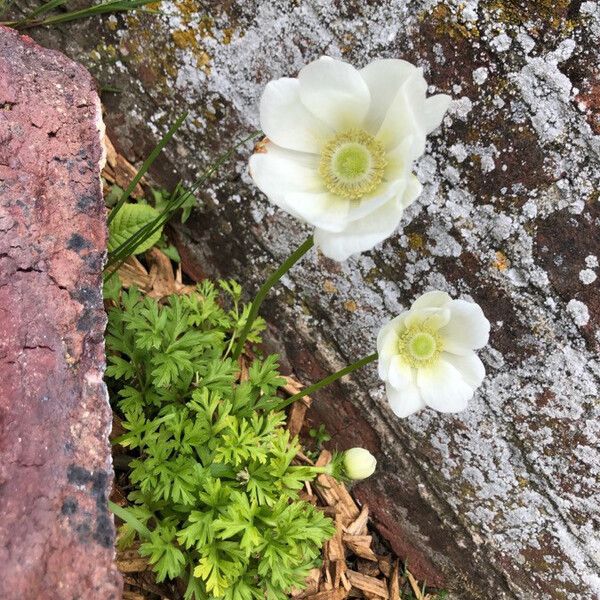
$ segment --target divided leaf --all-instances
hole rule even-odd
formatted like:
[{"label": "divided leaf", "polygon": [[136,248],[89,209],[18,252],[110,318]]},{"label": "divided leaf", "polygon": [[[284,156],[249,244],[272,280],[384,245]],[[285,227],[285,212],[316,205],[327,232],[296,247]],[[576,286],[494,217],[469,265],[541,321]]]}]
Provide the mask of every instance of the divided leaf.
[{"label": "divided leaf", "polygon": [[149,561],[154,567],[154,569],[157,574],[157,581],[161,582],[168,578],[172,579],[179,576],[182,572],[185,565],[185,557],[181,550],[172,544],[171,541],[175,536],[175,532],[174,528],[166,528],[162,529],[158,529],[152,532],[150,541],[141,544],[139,550],[140,556],[149,556]]}]

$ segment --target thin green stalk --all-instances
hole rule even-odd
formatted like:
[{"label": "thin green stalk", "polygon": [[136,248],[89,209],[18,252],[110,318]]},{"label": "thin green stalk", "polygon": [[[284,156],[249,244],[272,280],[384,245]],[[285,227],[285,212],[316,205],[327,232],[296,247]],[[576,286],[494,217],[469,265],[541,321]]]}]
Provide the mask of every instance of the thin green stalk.
[{"label": "thin green stalk", "polygon": [[245,342],[253,324],[257,316],[261,305],[270,290],[292,266],[298,262],[314,245],[314,240],[312,235],[302,244],[282,263],[278,269],[273,272],[260,288],[252,303],[248,317],[240,335],[236,348],[233,354],[233,358],[237,360],[243,351]]},{"label": "thin green stalk", "polygon": [[144,226],[111,253],[106,267],[110,267],[118,261],[120,261],[119,267],[139,244],[144,241],[163,226],[171,217],[183,204],[190,193],[192,194],[221,167],[237,148],[258,135],[262,135],[262,132],[254,132],[236,144],[225,153],[214,163],[209,168],[195,183],[188,191],[183,188],[176,188],[176,192],[173,197],[157,218]]},{"label": "thin green stalk", "polygon": [[47,13],[48,12],[67,2],[67,0],[50,0],[47,2],[43,3],[35,9],[28,15],[22,19],[23,22],[28,21]]},{"label": "thin green stalk", "polygon": [[121,197],[108,216],[107,223],[109,225],[125,202],[129,199],[130,195],[154,162],[160,153],[171,139],[183,123],[189,114],[186,112],[179,117],[150,153],[128,186],[124,191]]},{"label": "thin green stalk", "polygon": [[109,500],[108,502],[108,506],[111,511],[131,527],[142,537],[148,539],[151,537],[151,532],[144,524],[131,514],[130,512]]},{"label": "thin green stalk", "polygon": [[333,374],[328,376],[316,383],[311,385],[278,404],[273,410],[281,410],[296,401],[301,399],[334,382],[344,376],[374,361],[378,358],[378,353],[376,352],[363,358]]},{"label": "thin green stalk", "polygon": [[[232,351],[233,347],[236,337],[235,331],[234,331],[229,342],[226,350],[223,356],[223,361],[228,357],[230,352]],[[239,317],[239,301],[234,301],[234,306],[233,310],[237,320]]]},{"label": "thin green stalk", "polygon": [[[111,0],[82,9],[67,12],[42,18],[49,11],[64,4],[64,0],[52,0],[42,5],[20,20],[0,22],[0,24],[21,29],[26,29],[41,26],[55,25],[106,13],[125,12],[141,7],[154,1],[155,0]],[[156,13],[156,11],[151,11],[147,10],[144,12],[151,12]]]},{"label": "thin green stalk", "polygon": [[110,254],[107,266],[110,266],[121,259],[121,262],[127,258],[136,247],[164,225],[171,217],[175,211],[182,207],[188,195],[193,193],[221,167],[237,148],[258,135],[262,135],[262,132],[254,132],[236,144],[225,153],[214,163],[209,168],[194,184],[189,190],[177,187],[175,192],[167,205],[156,219],[147,224],[139,230]]},{"label": "thin green stalk", "polygon": [[100,92],[103,93],[110,93],[119,94],[124,92],[123,88],[119,88],[111,85],[101,85],[100,88]]},{"label": "thin green stalk", "polygon": [[41,16],[54,9],[64,4],[68,0],[50,0],[47,2],[43,3],[27,15],[16,21],[4,21],[0,24],[22,29],[28,22],[32,22],[34,20],[39,21]]}]

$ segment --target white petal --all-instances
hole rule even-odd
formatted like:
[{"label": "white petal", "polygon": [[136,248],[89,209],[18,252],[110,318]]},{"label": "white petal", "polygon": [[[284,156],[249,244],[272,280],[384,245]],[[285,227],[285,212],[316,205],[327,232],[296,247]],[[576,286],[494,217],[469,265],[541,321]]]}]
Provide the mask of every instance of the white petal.
[{"label": "white petal", "polygon": [[481,348],[487,344],[489,336],[490,324],[484,315],[482,310],[478,304],[458,299],[451,302],[448,306],[451,312],[451,317],[449,323],[439,330],[444,343],[444,350],[451,353],[462,355],[468,354],[472,350]]},{"label": "white petal", "polygon": [[250,174],[258,188],[269,197],[280,196],[287,191],[307,191],[320,192],[324,191],[322,181],[318,174],[318,159],[317,155],[284,149],[269,142],[265,147],[266,151],[253,154],[250,159],[249,164]]},{"label": "white petal", "polygon": [[[390,179],[398,176],[395,174],[403,170],[407,171],[411,169],[414,161],[420,157],[424,149],[424,137],[422,133],[406,135],[397,146],[387,149],[387,155],[388,163],[385,170],[385,176]],[[393,131],[390,135],[395,135]]]},{"label": "white petal", "polygon": [[343,230],[347,225],[350,208],[350,201],[325,191],[315,193],[307,192],[292,192],[284,194],[284,202],[289,208],[291,212],[306,222],[327,233],[331,232],[335,233]]},{"label": "white petal", "polygon": [[384,177],[388,180],[392,180],[400,178],[406,178],[410,172],[413,164],[412,158],[413,154],[413,136],[408,136],[403,139],[399,145],[386,153],[387,164],[384,173]]},{"label": "white petal", "polygon": [[450,319],[450,310],[446,308],[429,307],[423,308],[415,308],[413,306],[407,315],[405,322],[407,327],[411,327],[415,325],[425,325],[433,330],[437,330],[446,325]]},{"label": "white petal", "polygon": [[398,417],[403,418],[407,417],[421,410],[426,406],[416,386],[413,385],[400,390],[393,388],[390,384],[386,384],[386,394],[392,410]]},{"label": "white petal", "polygon": [[406,187],[404,193],[401,197],[401,203],[404,208],[408,207],[413,201],[421,195],[422,189],[422,185],[414,175],[410,175],[408,179]]},{"label": "white petal", "polygon": [[358,200],[350,201],[350,208],[348,216],[348,221],[354,221],[366,217],[394,198],[403,198],[408,181],[407,179],[399,179],[392,181],[387,181],[380,184],[375,192]]},{"label": "white petal", "polygon": [[382,59],[373,61],[359,72],[367,84],[371,95],[371,101],[365,121],[365,129],[375,134],[379,129],[392,102],[402,84],[414,73],[418,71],[415,66],[405,61],[397,59]]},{"label": "white petal", "polygon": [[388,357],[396,353],[398,342],[398,334],[399,326],[403,321],[403,314],[402,314],[392,320],[382,327],[378,333],[377,340],[377,350],[380,357],[384,356]]},{"label": "white petal", "polygon": [[432,307],[442,307],[452,301],[451,297],[446,292],[434,290],[423,294],[413,302],[411,309],[418,309]]},{"label": "white petal", "polygon": [[419,70],[417,70],[401,85],[389,108],[376,136],[389,151],[397,147],[406,138],[412,135],[413,143],[410,159],[413,160],[417,158],[424,152],[426,131],[421,124],[418,111],[423,110],[427,85]]},{"label": "white petal", "polygon": [[329,126],[337,130],[341,130],[361,126],[370,104],[370,94],[367,85],[357,70],[348,63],[325,57],[313,62],[302,68],[298,76],[300,84],[300,97],[305,107],[321,120],[325,121]]},{"label": "white petal", "polygon": [[402,359],[399,355],[395,355],[390,359],[389,364],[387,380],[395,389],[403,389],[408,386],[414,385],[414,370],[405,362]]},{"label": "white petal", "polygon": [[468,400],[472,397],[474,389],[464,380],[461,374],[454,366],[440,358],[434,366],[417,369],[417,385],[425,403],[430,407],[441,412],[448,413],[463,411],[467,406]]},{"label": "white petal", "polygon": [[461,374],[466,382],[474,389],[480,386],[485,376],[485,368],[482,362],[474,352],[462,356],[445,352],[441,354],[441,358],[449,363],[457,369]]},{"label": "white petal", "polygon": [[404,321],[407,313],[403,312],[381,327],[378,333],[377,342],[377,348],[380,353],[383,351],[384,344],[387,344],[387,338],[393,334],[393,339],[397,341],[398,334],[403,328]]},{"label": "white petal", "polygon": [[448,95],[443,94],[439,94],[428,98],[425,102],[424,109],[419,115],[421,125],[427,133],[430,133],[439,127],[450,104],[452,98]]},{"label": "white petal", "polygon": [[381,350],[378,351],[378,373],[380,378],[384,381],[388,381],[389,366],[392,359],[397,351],[398,343],[397,335],[392,331],[385,339],[381,346]]},{"label": "white petal", "polygon": [[337,261],[343,261],[353,254],[369,250],[393,234],[399,224],[403,211],[402,207],[397,199],[393,199],[364,218],[351,222],[341,232],[332,232],[317,228],[314,235],[315,243],[321,250],[325,256]]},{"label": "white petal", "polygon": [[297,79],[287,78],[282,78],[269,82],[266,86],[260,101],[260,120],[262,129],[270,140],[282,147],[303,152],[319,153],[324,141],[333,135],[332,129],[303,105],[299,96],[300,84]]},{"label": "white petal", "polygon": [[377,338],[378,364],[378,372],[381,379],[386,381],[389,369],[389,363],[391,359],[397,352],[399,339],[398,334],[402,329],[405,316],[408,313],[402,313],[387,323],[379,330]]},{"label": "white petal", "polygon": [[378,374],[380,379],[385,382],[387,378],[387,376],[389,369],[389,363],[391,359],[391,356],[383,357],[380,355],[378,359]]}]

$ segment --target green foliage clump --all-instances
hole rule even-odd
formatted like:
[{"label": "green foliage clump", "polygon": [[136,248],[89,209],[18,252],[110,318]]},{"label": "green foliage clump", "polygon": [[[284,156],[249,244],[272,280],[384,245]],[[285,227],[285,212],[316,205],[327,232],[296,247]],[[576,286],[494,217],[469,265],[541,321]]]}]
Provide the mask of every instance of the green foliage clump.
[{"label": "green foliage clump", "polygon": [[[164,305],[135,291],[123,292],[116,307],[110,309],[106,342],[109,366],[107,372],[111,396],[122,416],[126,433],[116,441],[131,453],[129,480],[133,488],[120,532],[120,543],[126,546],[140,539],[140,553],[148,557],[159,581],[184,576],[188,581],[185,600],[219,598],[234,600],[285,599],[292,587],[302,588],[310,569],[319,564],[321,545],[335,532],[331,521],[298,495],[304,481],[313,479],[320,469],[291,465],[299,446],[284,428],[285,414],[274,409],[280,400],[275,393],[281,384],[276,355],[251,363],[246,380],[239,381],[239,366],[230,356],[233,344],[244,324],[250,307],[240,305],[241,288],[233,281],[219,283],[232,308],[223,309],[218,288],[208,281],[198,286],[196,294],[170,297]],[[265,322],[257,320],[248,339],[256,342]]]}]

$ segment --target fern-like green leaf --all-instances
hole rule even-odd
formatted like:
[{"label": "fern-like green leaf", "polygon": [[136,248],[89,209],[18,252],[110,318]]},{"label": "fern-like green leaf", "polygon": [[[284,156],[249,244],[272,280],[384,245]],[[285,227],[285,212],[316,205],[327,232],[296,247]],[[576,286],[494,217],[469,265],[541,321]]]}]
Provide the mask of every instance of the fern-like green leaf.
[{"label": "fern-like green leaf", "polygon": [[141,544],[139,550],[140,556],[147,556],[151,564],[153,565],[157,575],[157,581],[161,582],[168,578],[172,579],[182,574],[185,564],[185,557],[181,550],[171,543],[175,536],[175,532],[174,528],[162,528],[162,529],[152,532],[150,541]]}]

